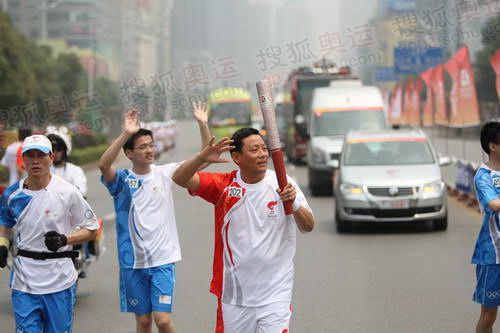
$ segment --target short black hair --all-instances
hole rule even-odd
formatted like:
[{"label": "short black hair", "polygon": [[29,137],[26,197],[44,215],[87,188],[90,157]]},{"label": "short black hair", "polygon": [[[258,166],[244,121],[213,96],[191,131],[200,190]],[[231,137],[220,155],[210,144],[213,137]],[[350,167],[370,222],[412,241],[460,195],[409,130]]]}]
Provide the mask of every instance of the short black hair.
[{"label": "short black hair", "polygon": [[233,140],[232,144],[235,148],[230,151],[230,153],[237,152],[241,152],[241,150],[243,146],[243,140],[247,137],[251,135],[257,135],[261,136],[258,130],[254,128],[242,128],[233,133],[231,140]]},{"label": "short black hair", "polygon": [[133,150],[135,142],[139,137],[146,136],[150,136],[153,140],[153,133],[152,131],[147,129],[141,128],[141,129],[131,136],[123,146],[123,149],[124,151],[129,150]]},{"label": "short black hair", "polygon": [[68,148],[66,143],[62,137],[58,135],[54,134],[48,134],[47,137],[50,141],[52,145],[53,151],[54,152],[60,148],[63,152],[63,160],[67,161],[69,160],[68,153]]},{"label": "short black hair", "polygon": [[18,137],[19,141],[23,141],[26,138],[32,135],[32,130],[28,128],[20,128],[22,129],[18,129]]},{"label": "short black hair", "polygon": [[490,153],[489,143],[499,144],[500,140],[500,122],[492,121],[487,123],[483,126],[481,130],[480,137],[481,146],[484,152],[489,155]]}]

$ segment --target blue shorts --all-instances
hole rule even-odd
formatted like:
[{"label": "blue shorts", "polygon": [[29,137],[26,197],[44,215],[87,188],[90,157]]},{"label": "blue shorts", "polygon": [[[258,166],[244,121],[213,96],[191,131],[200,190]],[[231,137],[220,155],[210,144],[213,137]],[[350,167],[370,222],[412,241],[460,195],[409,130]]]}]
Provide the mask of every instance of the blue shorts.
[{"label": "blue shorts", "polygon": [[31,333],[51,333],[72,332],[74,306],[76,301],[76,284],[71,287],[62,291],[50,294],[31,294],[12,289],[12,303],[15,315],[16,332]]},{"label": "blue shorts", "polygon": [[141,316],[153,312],[172,312],[173,296],[175,281],[175,263],[144,269],[120,269],[120,303],[122,312],[131,312]]},{"label": "blue shorts", "polygon": [[473,297],[473,301],[488,307],[495,307],[500,306],[500,264],[495,264],[491,265],[477,265],[476,269],[476,273],[477,281],[476,288]]}]

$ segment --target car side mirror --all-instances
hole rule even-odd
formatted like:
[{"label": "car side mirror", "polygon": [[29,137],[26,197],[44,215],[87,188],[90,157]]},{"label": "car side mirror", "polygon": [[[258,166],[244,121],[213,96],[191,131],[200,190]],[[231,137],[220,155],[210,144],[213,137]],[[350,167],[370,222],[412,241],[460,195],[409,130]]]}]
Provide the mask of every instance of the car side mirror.
[{"label": "car side mirror", "polygon": [[439,156],[439,165],[442,166],[446,166],[451,164],[451,158],[447,156]]}]

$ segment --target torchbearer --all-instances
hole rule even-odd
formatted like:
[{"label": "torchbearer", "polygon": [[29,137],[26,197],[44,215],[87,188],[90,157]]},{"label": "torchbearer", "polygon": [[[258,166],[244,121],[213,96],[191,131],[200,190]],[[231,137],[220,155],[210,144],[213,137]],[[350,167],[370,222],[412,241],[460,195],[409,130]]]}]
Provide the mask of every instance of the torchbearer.
[{"label": "torchbearer", "polygon": [[[294,268],[293,260],[296,247],[296,229],[306,232],[312,231],[314,224],[314,217],[302,191],[291,178],[284,178],[288,183],[281,191],[277,178],[277,173],[266,168],[269,156],[266,144],[255,128],[242,128],[234,133],[231,140],[225,138],[215,144],[213,137],[208,147],[184,162],[173,174],[172,179],[179,185],[188,189],[191,195],[198,196],[215,205],[215,239],[212,281],[210,291],[218,297],[216,333],[228,332],[233,333],[288,333],[292,307],[291,308]],[[228,173],[218,173],[198,172],[199,167],[206,163],[223,163],[228,161],[220,158],[220,154],[230,150],[232,159],[238,168]],[[286,215],[284,208],[280,201],[292,204],[292,215]]]}]

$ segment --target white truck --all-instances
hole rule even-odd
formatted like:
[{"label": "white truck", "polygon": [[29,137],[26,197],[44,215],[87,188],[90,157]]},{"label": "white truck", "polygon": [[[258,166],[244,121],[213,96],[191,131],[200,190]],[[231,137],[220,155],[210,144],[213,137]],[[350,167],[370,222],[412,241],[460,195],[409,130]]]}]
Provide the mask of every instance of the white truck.
[{"label": "white truck", "polygon": [[310,138],[308,148],[308,183],[312,195],[331,194],[333,187],[333,170],[338,167],[341,150],[345,134],[350,130],[373,129],[384,129],[389,127],[384,111],[384,103],[382,94],[377,87],[369,86],[363,86],[356,82],[352,84],[318,88],[314,90],[311,107]]}]

